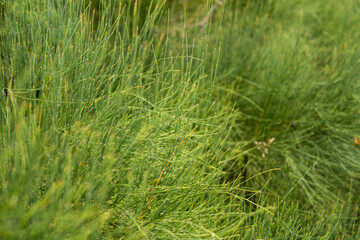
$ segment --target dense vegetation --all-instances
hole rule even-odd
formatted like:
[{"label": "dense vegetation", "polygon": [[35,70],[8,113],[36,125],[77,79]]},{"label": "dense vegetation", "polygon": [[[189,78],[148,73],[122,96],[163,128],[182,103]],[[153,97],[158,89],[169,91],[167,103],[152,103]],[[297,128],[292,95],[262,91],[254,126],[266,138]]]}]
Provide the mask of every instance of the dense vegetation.
[{"label": "dense vegetation", "polygon": [[358,1],[284,0],[251,1],[221,0],[208,1],[118,0],[15,0],[0,2],[1,89],[0,104],[0,239],[359,239],[360,143],[357,138],[360,134],[359,106],[360,102],[360,18]]}]

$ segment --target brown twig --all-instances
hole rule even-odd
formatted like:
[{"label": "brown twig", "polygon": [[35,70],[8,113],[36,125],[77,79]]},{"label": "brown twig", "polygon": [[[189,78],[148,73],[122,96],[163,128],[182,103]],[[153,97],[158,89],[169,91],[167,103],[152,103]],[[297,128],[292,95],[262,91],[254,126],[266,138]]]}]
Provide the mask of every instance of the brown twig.
[{"label": "brown twig", "polygon": [[[162,170],[162,171],[159,177],[154,186],[154,190],[157,187],[162,177],[165,172],[166,169],[174,157],[176,153],[179,149],[181,146],[186,140],[198,127],[197,125],[191,132],[187,134],[175,150],[172,154],[169,160],[166,164]],[[146,205],[146,207],[150,204],[153,196],[153,194],[152,193]],[[141,220],[143,216],[143,210],[140,216],[139,220]]]}]

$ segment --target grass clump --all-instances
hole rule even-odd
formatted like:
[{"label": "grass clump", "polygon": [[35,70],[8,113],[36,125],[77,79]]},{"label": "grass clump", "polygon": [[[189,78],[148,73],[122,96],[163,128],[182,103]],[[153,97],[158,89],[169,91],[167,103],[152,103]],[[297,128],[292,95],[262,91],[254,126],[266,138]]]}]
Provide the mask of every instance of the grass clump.
[{"label": "grass clump", "polygon": [[[232,51],[223,50],[223,63],[219,66],[233,66],[222,70],[224,78],[236,87],[237,105],[243,116],[238,126],[243,130],[239,138],[250,141],[251,146],[256,147],[254,141],[268,142],[272,138],[276,139],[270,147],[271,154],[264,160],[261,156],[261,150],[252,158],[257,167],[252,168],[255,173],[262,169],[281,167],[284,174],[276,174],[280,179],[273,181],[276,195],[283,189],[286,193],[291,187],[284,187],[288,183],[293,184],[292,194],[314,206],[318,207],[320,203],[327,204],[335,199],[345,201],[345,195],[352,189],[357,192],[356,176],[360,166],[355,161],[359,153],[359,148],[354,145],[354,137],[359,134],[358,107],[357,97],[360,84],[357,78],[359,47],[356,41],[358,34],[354,29],[359,21],[353,1],[348,1],[346,5],[340,6],[336,3],[328,3],[324,6],[321,2],[295,1],[288,3],[269,2],[264,5],[248,5],[247,14],[234,11],[232,18],[236,19],[228,33],[235,38],[225,37],[224,49],[237,49]],[[289,177],[294,181],[280,181]]]},{"label": "grass clump", "polygon": [[[235,115],[226,111],[232,109],[214,101],[204,68],[204,59],[185,48],[179,52],[170,50],[171,43],[165,32],[167,28],[157,26],[164,5],[163,1],[155,2],[140,28],[126,6],[116,5],[116,1],[101,1],[102,7],[97,11],[98,23],[90,6],[84,1],[38,1],[30,2],[14,1],[6,4],[4,33],[2,39],[4,54],[2,64],[6,70],[2,76],[2,81],[5,92],[1,101],[1,161],[1,235],[9,239],[24,238],[36,239],[45,237],[53,239],[75,238],[82,239],[117,238],[152,238],[156,237],[189,238],[227,235],[231,229],[238,224],[234,212],[242,203],[242,199],[232,195],[229,187],[219,185],[218,180],[224,173],[219,159],[226,160],[234,153],[223,151],[222,146]],[[231,201],[233,207],[215,203]],[[159,177],[171,157],[171,162]],[[216,217],[219,211],[223,214],[221,218]],[[205,36],[200,44],[205,46]],[[186,37],[179,43],[185,45]]]},{"label": "grass clump", "polygon": [[357,41],[358,7],[353,0],[345,3],[299,0],[295,1],[201,1],[197,4],[171,1],[117,1],[113,0],[83,1],[14,1],[1,4],[2,21],[1,36],[1,85],[3,92],[0,101],[0,160],[0,237],[8,239],[254,239],[356,239],[360,234],[356,227],[358,220],[358,147],[353,144],[354,136],[359,136],[358,103],[359,82],[357,78],[359,47]]}]

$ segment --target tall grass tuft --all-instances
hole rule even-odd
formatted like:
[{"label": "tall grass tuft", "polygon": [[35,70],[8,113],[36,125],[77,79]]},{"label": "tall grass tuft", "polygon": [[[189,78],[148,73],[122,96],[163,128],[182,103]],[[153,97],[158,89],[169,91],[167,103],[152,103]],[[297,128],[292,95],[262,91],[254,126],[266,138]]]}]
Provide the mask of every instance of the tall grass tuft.
[{"label": "tall grass tuft", "polygon": [[359,149],[353,142],[359,131],[358,109],[359,99],[359,48],[357,27],[359,22],[357,1],[347,0],[343,3],[301,0],[291,1],[245,1],[221,0],[192,2],[129,0],[41,0],[31,1],[1,1],[1,42],[0,154],[0,238],[9,239],[319,239],[357,239],[360,235],[358,229]]},{"label": "tall grass tuft", "polygon": [[5,24],[2,29],[3,69],[1,80],[4,90],[0,103],[1,107],[1,197],[0,236],[9,239],[29,238],[70,239],[128,238],[132,239],[173,238],[203,238],[231,236],[239,224],[238,219],[246,215],[241,209],[244,199],[240,187],[222,185],[220,179],[225,177],[224,166],[236,151],[223,148],[224,144],[236,115],[226,103],[228,96],[215,101],[213,84],[216,76],[206,74],[204,62],[208,32],[202,31],[197,42],[188,40],[186,28],[169,35],[169,27],[158,23],[167,19],[163,16],[164,1],[152,1],[146,16],[140,14],[140,0],[129,6],[117,1],[101,1],[95,10],[88,1],[40,1],[13,1],[5,4]]}]

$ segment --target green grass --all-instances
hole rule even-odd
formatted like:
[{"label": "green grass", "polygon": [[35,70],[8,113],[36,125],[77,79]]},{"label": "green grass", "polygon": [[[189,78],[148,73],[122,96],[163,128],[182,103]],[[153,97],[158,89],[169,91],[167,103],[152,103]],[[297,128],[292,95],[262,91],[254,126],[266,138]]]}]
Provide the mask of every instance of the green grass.
[{"label": "green grass", "polygon": [[1,2],[1,87],[3,91],[0,100],[0,238],[9,239],[319,239],[360,239],[358,209],[360,164],[358,160],[360,148],[354,145],[354,137],[360,135],[359,104],[360,81],[358,76],[360,49],[358,26],[360,5],[354,0],[324,2],[303,0],[289,1],[200,1],[196,4],[176,1],[54,0],[16,1]]},{"label": "green grass", "polygon": [[360,20],[356,13],[359,6],[353,1],[348,1],[343,6],[333,2],[324,5],[320,2],[300,1],[292,1],[289,5],[271,2],[263,6],[252,15],[234,13],[236,21],[229,34],[237,36],[233,38],[225,36],[224,41],[228,40],[227,47],[224,43],[223,61],[220,65],[229,67],[223,69],[223,81],[234,85],[237,105],[243,116],[240,121],[242,131],[237,138],[253,141],[268,141],[271,137],[276,139],[270,147],[270,154],[264,159],[253,157],[257,165],[252,168],[255,173],[262,169],[281,167],[283,173],[275,174],[274,186],[266,189],[278,195],[283,190],[288,191],[290,187],[279,183],[284,179],[294,179],[285,183],[296,184],[291,193],[315,206],[336,199],[342,201],[351,188],[355,191],[360,190],[357,180],[360,169],[356,159],[359,155],[359,148],[354,145],[354,136],[359,135],[359,103],[358,94],[360,85],[359,78],[356,73],[359,69],[359,45],[356,40],[360,36],[355,29]]}]

